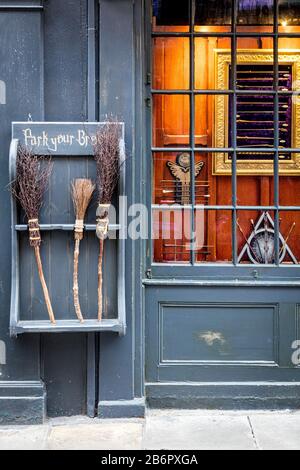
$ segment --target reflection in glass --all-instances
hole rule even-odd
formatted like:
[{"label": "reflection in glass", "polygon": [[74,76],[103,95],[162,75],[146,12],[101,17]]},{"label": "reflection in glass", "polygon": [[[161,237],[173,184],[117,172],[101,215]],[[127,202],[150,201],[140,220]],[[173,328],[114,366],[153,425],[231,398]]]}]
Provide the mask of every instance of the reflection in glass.
[{"label": "reflection in glass", "polygon": [[[153,36],[152,87],[156,90],[163,90],[163,94],[153,93],[153,146],[167,151],[152,153],[153,180],[152,185],[154,248],[154,261],[165,263],[185,263],[232,262],[232,233],[236,233],[238,262],[242,264],[275,264],[274,212],[263,208],[273,206],[278,202],[274,191],[274,147],[279,146],[279,204],[293,209],[300,202],[300,186],[299,182],[300,154],[287,152],[287,148],[298,148],[299,97],[292,97],[287,93],[300,88],[298,77],[300,38],[284,36],[279,38],[279,83],[274,85],[274,69],[273,38],[265,34],[273,31],[274,0],[237,0],[238,11],[237,32],[242,32],[237,39],[237,80],[233,83],[230,30],[232,18],[231,1],[213,1],[195,0],[195,32],[206,33],[199,37],[182,37],[178,35]],[[153,30],[157,32],[188,32],[190,25],[189,11],[192,1],[153,0]],[[295,264],[300,257],[300,211],[280,212],[280,263]],[[300,1],[279,0],[279,30],[293,33],[300,32]],[[232,156],[230,150],[236,142],[239,150],[237,154],[237,200],[232,199]],[[274,142],[274,91],[279,91],[279,142]],[[238,210],[237,224],[232,232],[232,212],[222,206],[231,206],[232,202],[240,206],[249,206],[249,210]],[[194,174],[196,180],[191,182],[191,145],[194,141],[196,149]],[[227,90],[236,91],[236,126],[233,126],[233,93]],[[194,64],[190,64],[191,41],[194,41]],[[191,234],[193,209],[194,217],[195,238]],[[212,154],[206,151],[211,147],[218,150]],[[216,33],[223,33],[224,37],[216,37]],[[221,205],[223,210],[214,210]],[[190,207],[193,201],[197,207]],[[194,69],[194,77],[189,76]]]},{"label": "reflection in glass", "polygon": [[238,15],[237,19],[238,25],[272,25],[273,21],[273,0],[237,0],[238,8]]},{"label": "reflection in glass", "polygon": [[196,0],[195,25],[220,25],[222,26],[231,24],[232,12],[232,0],[214,1],[200,0]]},{"label": "reflection in glass", "polygon": [[[187,0],[153,0],[152,5],[153,27],[154,31],[189,31],[189,12],[190,2]],[[205,27],[210,27],[214,30],[219,26],[229,31],[232,20],[232,0],[214,1],[196,0],[195,11],[195,18],[194,18],[196,30]],[[256,27],[263,26],[267,27],[273,25],[274,13],[274,0],[237,0],[238,14],[237,19],[238,27],[243,26]],[[282,32],[286,28],[296,27],[300,25],[300,4],[299,0],[278,0],[279,10],[279,24]],[[290,32],[288,28],[286,31]]]},{"label": "reflection in glass", "polygon": [[[207,205],[215,206],[217,205],[226,206],[230,206],[232,203],[232,181],[231,177],[232,171],[232,155],[229,153],[221,152],[216,152],[212,153],[208,153],[202,154],[201,159],[206,161],[207,174],[208,186],[208,192]],[[215,173],[219,167],[224,168],[225,165],[227,169],[227,174],[218,175],[218,177],[215,177]]]},{"label": "reflection in glass", "polygon": [[[279,196],[279,204],[282,206],[298,206],[300,201],[300,176],[296,176],[280,175]],[[292,162],[296,158],[296,154],[291,154]]]},{"label": "reflection in glass", "polygon": [[[166,205],[178,204],[184,206],[192,203],[190,153],[186,152],[166,152],[162,153],[153,153],[153,204]],[[194,170],[195,180],[194,191],[196,204],[203,205],[210,204],[211,194],[209,182],[207,178],[209,161],[206,155],[195,155],[195,166]]]},{"label": "reflection in glass", "polygon": [[279,24],[283,27],[288,27],[296,26],[300,25],[300,1],[298,0],[278,0],[279,10]]},{"label": "reflection in glass", "polygon": [[[279,38],[278,45],[280,53],[280,56],[284,56],[286,54],[290,61],[290,65],[286,67],[289,68],[291,76],[291,80],[288,87],[289,90],[292,89],[295,91],[300,91],[300,79],[299,81],[300,76],[299,72],[300,56],[299,49],[300,51],[300,26],[299,28],[299,37],[295,37],[291,38],[287,37]],[[299,98],[295,99],[295,104],[300,104]],[[289,32],[296,33],[295,28]],[[282,84],[279,82],[279,89],[281,89]]]},{"label": "reflection in glass", "polygon": [[153,95],[153,146],[159,147],[189,146],[190,140],[190,99],[188,95]]},{"label": "reflection in glass", "polygon": [[268,55],[266,56],[266,60],[269,64],[273,64],[273,58],[270,58],[274,48],[273,45],[273,38],[269,37],[260,36],[258,37],[239,37],[237,40],[237,46],[238,54],[242,54],[250,50],[254,50],[258,52],[258,54],[261,49],[261,52],[266,54],[268,49]]},{"label": "reflection in glass", "polygon": [[[225,119],[227,115],[228,105],[228,95],[201,94],[195,96],[195,143],[197,147],[218,147],[223,148],[227,146],[226,124]],[[216,114],[213,110],[217,110]]]},{"label": "reflection in glass", "polygon": [[238,262],[242,264],[264,264],[271,265],[275,263],[275,247],[274,224],[274,213],[271,211],[238,211],[237,224],[236,230],[238,246]]},{"label": "reflection in glass", "polygon": [[[274,216],[274,211],[269,211],[239,211],[237,222],[238,256],[238,262],[244,264],[251,264],[274,265],[276,262],[275,248],[276,242]],[[279,259],[281,264],[287,264],[296,265],[300,259],[300,253],[298,241],[300,234],[300,212],[285,212],[281,211],[279,221]]]},{"label": "reflection in glass", "polygon": [[232,245],[231,236],[232,216],[231,211],[222,211],[197,209],[194,212],[195,233],[192,235],[191,229],[191,217],[192,213],[190,209],[173,208],[166,210],[156,208],[152,210],[153,229],[152,230],[154,253],[154,261],[161,263],[190,263],[192,253],[197,263],[216,262],[230,263],[232,260]]},{"label": "reflection in glass", "polygon": [[190,57],[189,38],[159,38],[157,37],[153,39],[153,45],[152,49],[153,53],[153,89],[188,89],[190,82]]},{"label": "reflection in glass", "polygon": [[183,0],[152,0],[152,11],[153,19],[152,23],[153,31],[183,31],[185,32],[189,30],[189,1]]},{"label": "reflection in glass", "polygon": [[[247,175],[239,176],[237,178],[237,204],[240,206],[272,206],[274,203],[274,181],[272,176],[260,176],[245,174]],[[243,166],[239,160],[237,163],[237,172],[239,175],[239,169],[243,170]],[[272,173],[273,165],[271,161],[270,168],[270,173]],[[266,161],[268,161],[266,155],[265,157]]]},{"label": "reflection in glass", "polygon": [[154,257],[154,262],[163,263],[190,263],[191,257],[191,213],[190,209],[178,207],[176,208],[170,208],[170,210],[165,210],[157,208],[152,210],[152,234]]},{"label": "reflection in glass", "polygon": [[153,183],[154,185],[153,190],[154,204],[167,205],[177,204],[182,206],[191,204],[191,191],[190,154],[186,152],[181,153],[177,153],[157,153],[153,155]]},{"label": "reflection in glass", "polygon": [[[241,154],[240,158],[254,160],[266,159],[266,156],[255,152],[255,148],[273,148],[274,144],[274,105],[273,96],[269,95],[256,95],[238,95],[237,100],[237,146],[240,148],[254,148],[253,152]],[[229,127],[229,141],[231,145],[231,121]],[[282,126],[282,132],[286,133],[286,128]],[[270,154],[267,159],[272,160],[272,155]],[[231,113],[231,105],[230,103],[229,108]]]},{"label": "reflection in glass", "polygon": [[229,68],[231,61],[231,37],[197,37],[195,40],[195,88],[204,90],[211,89],[228,90],[230,87],[229,81],[225,80],[219,83],[217,70],[216,69],[216,64],[220,63],[221,60],[226,58],[226,63]]},{"label": "reflection in glass", "polygon": [[300,212],[296,211],[281,211],[280,214],[280,263],[288,265],[294,265],[299,264],[300,260],[300,247],[299,243],[300,231]]},{"label": "reflection in glass", "polygon": [[203,210],[199,209],[195,211],[195,233],[196,231],[195,255],[196,263],[214,262],[231,263],[232,261],[232,241],[231,237],[232,221],[232,215],[231,211],[221,210]]}]

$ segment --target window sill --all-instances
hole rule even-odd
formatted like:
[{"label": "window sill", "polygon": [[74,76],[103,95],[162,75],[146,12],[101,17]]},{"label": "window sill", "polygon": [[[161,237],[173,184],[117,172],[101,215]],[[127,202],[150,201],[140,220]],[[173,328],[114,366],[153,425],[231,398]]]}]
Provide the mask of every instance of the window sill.
[{"label": "window sill", "polygon": [[273,279],[258,280],[250,279],[189,279],[159,278],[154,278],[152,279],[143,279],[142,283],[146,286],[196,286],[203,287],[207,286],[244,287],[300,287],[300,279],[289,279],[291,280]]}]

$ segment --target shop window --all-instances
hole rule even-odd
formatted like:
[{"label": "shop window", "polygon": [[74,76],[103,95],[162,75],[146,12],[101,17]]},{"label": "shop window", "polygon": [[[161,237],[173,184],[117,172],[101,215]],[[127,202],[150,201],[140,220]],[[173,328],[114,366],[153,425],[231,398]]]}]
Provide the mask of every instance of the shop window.
[{"label": "shop window", "polygon": [[208,265],[215,263],[239,266],[251,265],[290,266],[300,262],[300,177],[300,1],[247,0],[206,2],[201,0],[178,1],[152,0],[152,214],[153,238],[152,261],[161,264]]}]

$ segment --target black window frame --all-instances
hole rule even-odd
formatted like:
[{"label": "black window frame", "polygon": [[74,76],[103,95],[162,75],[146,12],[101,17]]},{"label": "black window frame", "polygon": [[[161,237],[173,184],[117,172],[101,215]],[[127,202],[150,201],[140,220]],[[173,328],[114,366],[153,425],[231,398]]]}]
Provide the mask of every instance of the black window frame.
[{"label": "black window frame", "polygon": [[[300,278],[300,274],[297,269],[300,265],[286,265],[280,263],[280,212],[300,212],[300,206],[281,206],[279,198],[280,165],[279,158],[279,96],[284,95],[299,95],[299,92],[278,90],[279,64],[279,38],[300,38],[300,33],[287,33],[279,31],[279,0],[274,0],[273,17],[273,32],[245,32],[238,30],[237,18],[238,10],[238,0],[232,0],[232,11],[231,32],[199,32],[195,30],[195,10],[196,0],[189,0],[190,16],[189,32],[172,32],[152,31],[152,0],[146,0],[146,36],[147,52],[146,56],[147,86],[146,101],[148,105],[147,126],[148,155],[146,172],[151,178],[147,185],[147,197],[149,212],[149,245],[147,251],[147,271],[150,277],[162,278],[167,277],[218,279],[240,279],[249,278],[269,280],[274,278],[281,279],[289,283]],[[191,251],[191,257],[190,264],[166,263],[158,263],[153,260],[153,242],[151,238],[152,209],[169,210],[152,203],[152,184],[153,178],[152,155],[158,153],[177,152],[188,152],[191,156],[191,206],[184,206],[191,209],[192,217],[192,231],[195,226],[194,213],[197,208],[195,201],[195,176],[194,172],[195,154],[224,152],[232,155],[232,204],[227,206],[201,206],[201,210],[227,210],[232,212],[232,263],[212,262],[197,263],[195,252]],[[253,151],[253,148],[246,149],[237,147],[237,96],[241,92],[236,88],[237,66],[237,40],[242,37],[253,38],[269,37],[273,39],[274,67],[273,91],[262,91],[257,94],[270,95],[274,98],[274,148],[255,148],[256,153],[264,153],[269,152],[274,154],[274,204],[269,206],[237,205],[237,156],[239,152]],[[171,37],[189,38],[190,46],[190,88],[186,90],[179,89],[165,90],[152,89],[152,46],[153,38],[162,38]],[[272,211],[274,215],[275,261],[272,265],[238,263],[237,222],[239,211],[252,211],[256,209],[262,211]],[[190,145],[185,147],[156,147],[152,145],[152,116],[153,112],[152,99],[154,95],[188,95],[190,99]],[[195,52],[195,41],[197,37],[231,38],[231,79],[230,90],[195,89],[195,83],[194,56]],[[231,101],[232,114],[230,115],[232,132],[231,147],[222,148],[206,147],[196,147],[195,142],[195,97],[201,95],[219,95],[227,95]],[[286,148],[283,153],[287,154],[300,153],[300,148]]]}]

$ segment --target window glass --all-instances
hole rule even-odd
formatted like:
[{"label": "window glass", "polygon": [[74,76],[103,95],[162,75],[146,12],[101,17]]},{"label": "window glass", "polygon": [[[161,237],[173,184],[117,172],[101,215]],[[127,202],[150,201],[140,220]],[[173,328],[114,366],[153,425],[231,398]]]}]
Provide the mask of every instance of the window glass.
[{"label": "window glass", "polygon": [[238,25],[273,25],[273,16],[274,0],[237,0],[238,11],[237,17],[237,21]]},{"label": "window glass", "polygon": [[195,31],[203,31],[207,30],[212,31],[222,31],[226,30],[230,32],[232,20],[232,0],[225,0],[221,2],[217,1],[196,0],[195,5]]},{"label": "window glass", "polygon": [[189,14],[189,1],[183,0],[153,0],[152,5],[152,25],[153,31],[180,31],[184,32],[189,30],[190,17]]},{"label": "window glass", "polygon": [[216,0],[208,2],[203,0],[171,1],[153,0],[152,61],[152,146],[150,154],[152,161],[152,193],[153,227],[157,236],[153,242],[153,260],[157,263],[176,263],[200,265],[209,263],[234,264],[240,266],[252,264],[290,265],[298,263],[300,252],[296,242],[300,228],[300,117],[300,0],[278,0],[279,28],[274,25],[276,14],[274,0],[237,0],[233,11],[233,2]]}]

